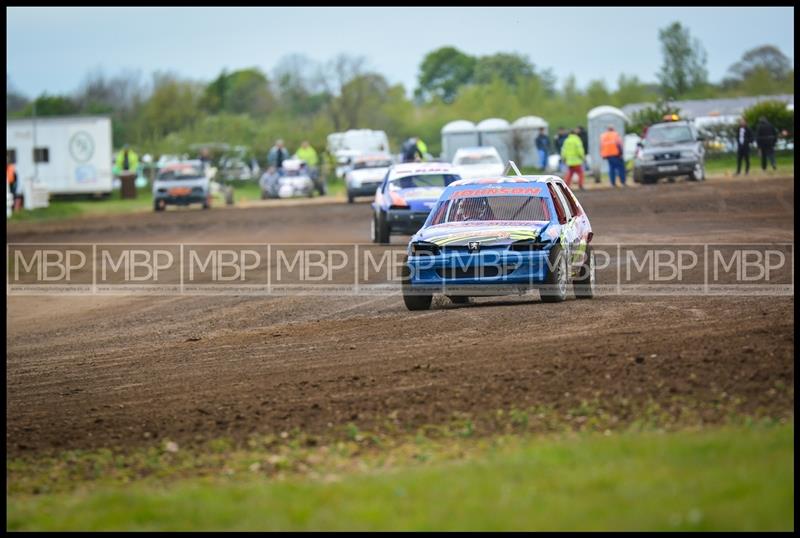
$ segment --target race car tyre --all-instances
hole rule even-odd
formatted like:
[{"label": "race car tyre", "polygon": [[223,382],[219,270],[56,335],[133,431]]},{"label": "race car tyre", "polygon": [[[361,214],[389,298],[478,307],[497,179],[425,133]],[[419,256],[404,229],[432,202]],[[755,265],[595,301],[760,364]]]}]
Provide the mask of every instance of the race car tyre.
[{"label": "race car tyre", "polygon": [[404,303],[408,310],[413,311],[428,310],[432,303],[432,295],[421,295],[412,291],[410,280],[410,269],[407,263],[407,254],[402,261],[401,273],[402,291]]},{"label": "race car tyre", "polygon": [[156,200],[154,203],[154,211],[159,212],[159,211],[163,211],[165,208],[165,204],[163,204],[160,200]]},{"label": "race car tyre", "polygon": [[549,262],[551,268],[545,281],[545,285],[540,291],[541,301],[549,303],[566,301],[569,276],[568,272],[566,256],[562,254],[562,250],[559,246],[555,246],[551,250]]},{"label": "race car tyre", "polygon": [[591,246],[587,245],[585,252],[584,261],[580,268],[577,276],[573,282],[573,288],[576,298],[581,299],[589,299],[593,298],[595,290],[595,257]]},{"label": "race car tyre", "polygon": [[349,192],[348,191],[347,198],[349,204],[355,203],[354,202],[354,196]]},{"label": "race car tyre", "polygon": [[204,202],[203,201],[202,208],[205,210],[210,209],[211,206],[210,199],[207,198]]},{"label": "race car tyre", "polygon": [[380,244],[388,244],[390,241],[390,229],[389,225],[385,220],[385,214],[380,210],[377,215],[373,220],[373,242]]}]

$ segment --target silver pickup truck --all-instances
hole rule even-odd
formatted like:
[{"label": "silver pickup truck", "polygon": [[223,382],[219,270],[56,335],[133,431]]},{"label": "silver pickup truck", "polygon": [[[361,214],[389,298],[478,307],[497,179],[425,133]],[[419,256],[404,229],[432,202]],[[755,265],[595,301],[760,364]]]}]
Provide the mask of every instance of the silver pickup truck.
[{"label": "silver pickup truck", "polygon": [[642,141],[642,148],[638,153],[634,161],[634,182],[649,184],[655,183],[662,178],[667,178],[672,181],[679,176],[687,176],[690,181],[701,181],[705,179],[705,150],[703,144],[703,138],[691,122],[683,120],[658,123],[650,126],[645,137]]}]

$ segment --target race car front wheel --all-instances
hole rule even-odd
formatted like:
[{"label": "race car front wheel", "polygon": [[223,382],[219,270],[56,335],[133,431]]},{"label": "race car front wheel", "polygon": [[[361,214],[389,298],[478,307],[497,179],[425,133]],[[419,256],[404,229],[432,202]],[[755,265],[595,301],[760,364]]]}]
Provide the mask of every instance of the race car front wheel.
[{"label": "race car front wheel", "polygon": [[425,295],[414,292],[411,286],[410,269],[407,263],[407,256],[405,256],[402,262],[401,271],[401,284],[404,303],[408,310],[413,311],[428,310],[432,303],[432,295]]},{"label": "race car front wheel", "polygon": [[381,211],[378,212],[373,219],[372,230],[373,243],[386,244],[390,242],[390,229],[388,224],[385,220],[385,214]]},{"label": "race car front wheel", "polygon": [[540,290],[541,301],[549,303],[566,301],[567,293],[567,285],[569,277],[566,257],[559,246],[554,246],[551,250],[548,265],[548,275],[545,281],[545,284]]},{"label": "race car front wheel", "polygon": [[595,291],[595,260],[593,251],[591,246],[587,245],[584,256],[583,262],[579,270],[578,275],[573,282],[573,287],[576,298],[581,299],[589,299],[593,298]]}]

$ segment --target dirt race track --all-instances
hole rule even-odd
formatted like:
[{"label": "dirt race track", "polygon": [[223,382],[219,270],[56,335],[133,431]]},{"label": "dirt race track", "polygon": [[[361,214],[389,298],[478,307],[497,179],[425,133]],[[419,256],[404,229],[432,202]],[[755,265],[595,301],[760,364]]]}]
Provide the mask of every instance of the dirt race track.
[{"label": "dirt race track", "polygon": [[[466,306],[440,301],[428,312],[407,312],[399,295],[348,297],[279,296],[265,297],[7,297],[7,448],[10,455],[65,449],[142,444],[167,438],[184,444],[222,436],[244,439],[248,434],[301,430],[321,436],[352,421],[368,431],[390,417],[402,428],[441,423],[462,412],[488,424],[496,410],[542,405],[567,410],[587,401],[599,401],[622,422],[629,421],[650,402],[658,402],[669,412],[680,413],[675,402],[690,402],[706,422],[721,421],[731,405],[743,413],[792,417],[794,374],[794,297],[631,296],[610,295],[588,300],[543,305],[537,297],[481,298]],[[591,218],[597,242],[794,242],[793,177],[755,180],[713,180],[581,193],[580,198]],[[7,242],[369,242],[369,203],[285,207],[189,210],[44,223],[13,223],[7,234]]]}]

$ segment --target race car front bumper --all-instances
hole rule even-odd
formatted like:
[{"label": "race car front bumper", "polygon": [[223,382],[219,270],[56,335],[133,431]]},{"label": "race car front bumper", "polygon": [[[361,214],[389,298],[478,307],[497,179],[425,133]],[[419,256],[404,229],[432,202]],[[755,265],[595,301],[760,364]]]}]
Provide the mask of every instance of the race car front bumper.
[{"label": "race car front bumper", "polygon": [[154,198],[154,202],[162,202],[167,205],[188,205],[198,203],[205,203],[208,199],[208,193],[202,191],[198,192],[192,191],[191,193],[184,195],[174,195],[157,193]]},{"label": "race car front bumper", "polygon": [[691,174],[697,164],[697,160],[671,160],[667,161],[638,161],[635,165],[635,171],[643,177],[652,178],[672,177]]},{"label": "race car front bumper", "polygon": [[406,234],[410,235],[415,233],[420,229],[427,219],[430,211],[413,211],[409,209],[389,209],[386,214],[387,224],[388,222],[392,234]]},{"label": "race car front bumper", "polygon": [[374,196],[377,189],[380,185],[381,181],[373,183],[363,183],[358,186],[359,187],[348,185],[347,190],[348,194],[352,196]]},{"label": "race car front bumper", "polygon": [[476,253],[469,253],[465,247],[460,247],[457,251],[438,254],[409,255],[407,263],[409,269],[408,282],[414,291],[422,293],[433,293],[454,292],[460,289],[474,295],[511,292],[544,284],[550,272],[550,249],[526,251],[511,251],[506,247],[495,249],[486,249]]}]

